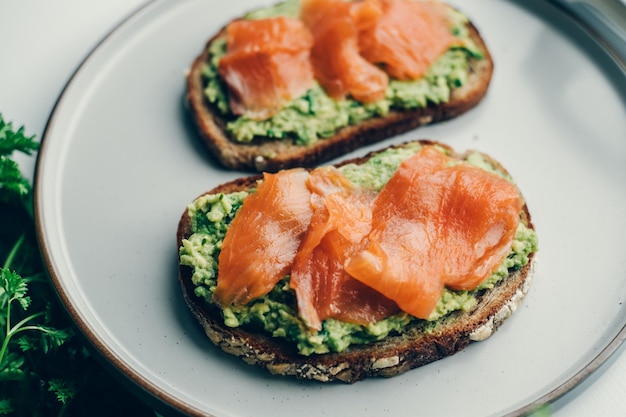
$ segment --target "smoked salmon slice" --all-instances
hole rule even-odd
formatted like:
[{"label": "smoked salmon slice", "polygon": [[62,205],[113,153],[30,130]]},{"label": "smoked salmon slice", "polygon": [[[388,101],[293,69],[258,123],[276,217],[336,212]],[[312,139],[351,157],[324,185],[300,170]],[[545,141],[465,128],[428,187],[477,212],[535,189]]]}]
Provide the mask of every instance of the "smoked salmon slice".
[{"label": "smoked salmon slice", "polygon": [[267,294],[279,281],[289,273],[298,248],[311,220],[311,194],[305,183],[309,173],[303,169],[294,169],[273,174],[265,174],[256,191],[245,198],[242,206],[232,221],[225,236],[218,261],[218,270],[217,285],[214,295],[215,301],[224,306],[246,304],[254,298]]},{"label": "smoked salmon slice", "polygon": [[457,160],[429,145],[404,161],[378,194],[358,187],[334,167],[321,167],[310,172],[299,168],[266,175],[254,192],[247,196],[225,235],[220,256],[215,301],[223,305],[241,305],[270,292],[281,279],[290,274],[290,287],[295,291],[299,315],[310,328],[320,330],[322,321],[331,318],[351,323],[370,324],[401,311],[422,319],[428,319],[441,297],[444,287],[456,290],[473,290],[495,270],[509,253],[520,218],[522,201],[516,186],[498,175]]},{"label": "smoked salmon slice", "polygon": [[359,102],[370,103],[383,98],[388,84],[388,77],[386,73],[363,58],[359,51],[358,29],[360,25],[373,20],[377,20],[380,10],[372,0],[362,1],[351,3],[340,0],[303,0],[301,4],[301,19],[310,30],[314,40],[310,56],[316,80],[320,83],[330,97],[337,99],[342,99],[350,96]]},{"label": "smoked salmon slice", "polygon": [[230,108],[233,114],[260,120],[269,118],[277,112],[288,102],[304,94],[314,83],[313,72],[309,58],[313,40],[312,36],[301,20],[284,17],[277,17],[257,20],[236,20],[230,23],[226,29],[227,45],[226,54],[219,60],[218,71],[228,88]]},{"label": "smoked salmon slice", "polygon": [[396,302],[402,310],[419,318],[426,319],[434,309],[445,286],[453,289],[466,290],[473,289],[496,269],[509,252],[519,220],[521,200],[516,187],[501,177],[465,163],[451,165],[452,159],[430,147],[425,147],[419,153],[404,161],[373,203],[372,226],[365,249],[347,260],[344,268],[350,275]]},{"label": "smoked salmon slice", "polygon": [[226,53],[219,61],[218,71],[228,90],[230,107],[233,114],[259,120],[267,119],[275,114],[293,99],[301,96],[317,81],[333,99],[339,100],[350,97],[363,103],[370,103],[383,99],[391,77],[402,80],[418,79],[424,75],[437,58],[460,41],[451,33],[447,7],[442,3],[426,0],[301,0],[300,18],[278,17],[255,20],[234,20],[226,29],[227,46]]},{"label": "smoked salmon slice", "polygon": [[312,193],[313,216],[306,236],[295,258],[290,279],[290,286],[295,291],[298,305],[299,315],[312,329],[321,329],[321,321],[331,318],[353,323],[366,324],[377,321],[399,310],[396,304],[378,292],[351,277],[345,272],[343,265],[347,258],[361,249],[363,240],[371,228],[371,204],[374,198],[373,194],[360,190],[335,168],[327,167],[314,170],[307,183]]},{"label": "smoked salmon slice", "polygon": [[370,20],[361,25],[359,33],[359,50],[363,57],[369,62],[382,65],[386,72],[394,78],[402,80],[420,79],[435,61],[439,57],[452,46],[460,42],[451,32],[451,26],[448,16],[448,6],[442,3],[425,0],[377,0],[382,11],[378,19]]}]

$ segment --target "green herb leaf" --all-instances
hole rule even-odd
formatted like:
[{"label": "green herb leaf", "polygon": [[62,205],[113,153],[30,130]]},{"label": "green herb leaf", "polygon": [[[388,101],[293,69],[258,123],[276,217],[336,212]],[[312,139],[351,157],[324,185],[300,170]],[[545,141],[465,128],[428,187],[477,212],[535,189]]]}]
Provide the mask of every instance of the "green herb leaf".
[{"label": "green herb leaf", "polygon": [[27,290],[27,285],[25,280],[18,274],[3,267],[0,271],[0,287],[3,291],[4,296],[0,305],[4,307],[14,301],[18,301],[24,311],[28,308],[31,302],[30,298],[26,296]]},{"label": "green herb leaf", "polygon": [[14,410],[10,399],[8,398],[0,398],[0,415],[6,415],[11,414]]},{"label": "green herb leaf", "polygon": [[38,149],[39,145],[34,139],[34,136],[25,136],[23,126],[15,131],[11,122],[6,122],[0,113],[0,200],[7,201],[25,198],[29,193],[31,189],[29,182],[23,176],[17,163],[10,158],[13,152],[18,151],[30,155],[34,151]]},{"label": "green herb leaf", "polygon": [[3,155],[0,155],[0,190],[5,191],[7,194],[8,198],[15,198],[11,196],[25,197],[30,190],[30,185],[23,177],[16,162]]},{"label": "green herb leaf", "polygon": [[26,136],[24,133],[24,128],[23,126],[16,130],[14,130],[11,122],[5,122],[0,112],[0,155],[10,156],[15,151],[19,151],[29,155],[38,149],[39,145],[34,139],[34,136]]},{"label": "green herb leaf", "polygon": [[22,336],[16,340],[16,344],[18,345],[22,352],[33,351],[31,350],[36,350],[38,346],[32,338],[29,338],[25,336]]},{"label": "green herb leaf", "polygon": [[9,352],[0,362],[0,382],[9,381],[14,381],[21,380],[25,377],[25,373],[22,368],[25,362],[24,357],[13,352]]},{"label": "green herb leaf", "polygon": [[47,353],[50,351],[59,347],[73,335],[72,331],[68,329],[57,329],[47,326],[31,326],[33,330],[39,330],[36,334],[39,337],[30,345],[36,346],[35,348]]},{"label": "green herb leaf", "polygon": [[48,382],[48,391],[53,392],[59,402],[63,404],[67,404],[70,400],[74,398],[78,391],[78,390],[74,383],[70,381],[63,379],[53,379]]}]

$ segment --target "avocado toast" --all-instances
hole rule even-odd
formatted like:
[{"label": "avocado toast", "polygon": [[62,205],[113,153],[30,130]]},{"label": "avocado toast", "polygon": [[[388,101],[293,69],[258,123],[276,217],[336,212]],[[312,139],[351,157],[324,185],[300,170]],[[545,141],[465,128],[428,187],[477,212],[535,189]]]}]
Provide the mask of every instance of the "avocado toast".
[{"label": "avocado toast", "polygon": [[[220,67],[220,63],[227,51],[227,26],[210,39],[201,53],[194,61],[187,76],[187,99],[189,113],[206,148],[226,168],[271,172],[295,166],[312,166],[344,154],[358,148],[424,125],[453,118],[464,113],[477,105],[486,94],[491,80],[494,64],[487,46],[472,22],[456,10],[446,6],[451,24],[450,30],[459,41],[431,63],[426,73],[418,79],[402,80],[389,76],[387,86],[377,100],[365,102],[355,100],[352,94],[334,98],[316,79],[303,94],[284,104],[282,110],[268,118],[260,120],[242,115],[234,115],[232,109],[233,95],[224,81]],[[272,7],[254,11],[244,17],[243,21],[259,21],[285,16],[291,19],[300,19],[300,1],[289,0]],[[354,4],[369,3],[355,0]]]},{"label": "avocado toast", "polygon": [[[518,220],[510,246],[506,246],[507,253],[479,284],[470,289],[443,289],[432,311],[422,318],[393,307],[371,323],[357,323],[352,319],[345,321],[332,316],[324,319],[317,325],[309,318],[304,318],[296,295],[298,291],[288,273],[268,292],[238,305],[216,301],[220,255],[226,246],[225,235],[245,199],[259,187],[262,176],[251,176],[218,186],[194,201],[182,215],[177,232],[179,252],[179,279],[185,299],[191,311],[213,343],[228,353],[241,357],[245,362],[265,368],[272,373],[322,381],[341,381],[350,383],[372,376],[393,376],[453,354],[473,342],[486,339],[514,312],[529,288],[532,263],[537,247],[537,240],[525,202],[519,193]],[[494,176],[512,181],[503,167],[490,157],[477,152],[458,154],[445,145],[428,141],[417,141],[379,151],[358,159],[344,162],[337,170],[361,189],[375,189],[378,196],[404,161],[425,149],[436,150],[455,164],[471,166]],[[251,229],[248,234],[260,233]],[[379,305],[388,306],[387,300]]]}]

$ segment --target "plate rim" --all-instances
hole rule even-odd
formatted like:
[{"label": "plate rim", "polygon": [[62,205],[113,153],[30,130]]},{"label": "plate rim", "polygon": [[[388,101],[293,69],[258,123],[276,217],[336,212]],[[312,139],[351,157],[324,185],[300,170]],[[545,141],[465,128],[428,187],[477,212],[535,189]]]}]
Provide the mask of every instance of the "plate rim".
[{"label": "plate rim", "polygon": [[[33,186],[33,198],[36,235],[43,261],[58,297],[76,326],[91,346],[104,366],[123,378],[122,382],[133,392],[155,409],[195,416],[207,416],[206,412],[185,402],[170,392],[160,388],[148,378],[141,375],[105,342],[91,327],[87,319],[71,301],[71,297],[62,277],[57,274],[44,224],[42,204],[43,196],[41,174],[44,165],[49,133],[54,127],[57,114],[62,106],[70,88],[83,69],[108,40],[128,25],[162,3],[167,3],[169,0],[149,0],[131,11],[107,32],[90,50],[78,64],[62,88],[45,123],[40,146],[35,163]],[[506,417],[514,417],[526,415],[562,397],[589,377],[614,354],[626,340],[626,322],[592,359],[572,369],[573,374],[551,389],[504,415]],[[613,51],[601,35],[568,9],[550,0],[547,5],[558,13],[572,22],[587,36],[596,43],[597,47],[613,60],[626,78],[626,61]]]}]

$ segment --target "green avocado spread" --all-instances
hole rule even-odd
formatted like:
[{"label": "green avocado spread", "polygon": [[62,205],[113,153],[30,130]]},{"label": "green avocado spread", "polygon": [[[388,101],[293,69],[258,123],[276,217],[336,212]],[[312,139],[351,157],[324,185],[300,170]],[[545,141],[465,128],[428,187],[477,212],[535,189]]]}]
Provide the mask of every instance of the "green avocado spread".
[{"label": "green avocado spread", "polygon": [[[453,23],[452,32],[463,41],[463,47],[453,47],[441,56],[431,67],[425,76],[417,80],[405,81],[391,79],[384,98],[374,103],[364,104],[352,99],[332,100],[317,83],[302,96],[291,101],[280,111],[269,119],[258,121],[243,116],[235,118],[230,112],[227,88],[220,79],[217,69],[220,58],[226,53],[226,37],[218,37],[209,46],[209,58],[202,70],[205,86],[204,95],[228,120],[226,128],[235,140],[247,144],[257,137],[267,137],[277,139],[292,138],[297,144],[306,145],[333,135],[340,128],[356,124],[366,119],[378,116],[384,116],[394,109],[415,109],[446,102],[450,99],[451,89],[463,86],[467,82],[469,71],[469,59],[482,59],[483,53],[469,37],[467,26],[468,19],[457,11],[450,9],[451,19]],[[297,17],[299,12],[299,0],[288,0],[275,6],[259,10],[247,15],[247,19],[258,19],[279,16]]]},{"label": "green avocado spread", "polygon": [[[453,314],[472,309],[477,303],[476,295],[485,289],[492,288],[511,273],[529,263],[529,255],[537,250],[537,235],[520,221],[510,253],[497,270],[473,291],[454,291],[445,289],[441,299],[428,320],[421,320],[404,313],[397,314],[377,322],[366,325],[351,324],[332,319],[325,320],[320,331],[310,330],[298,316],[295,294],[289,287],[289,276],[285,277],[268,295],[258,298],[243,306],[233,306],[223,309],[224,324],[231,327],[251,326],[277,337],[283,338],[296,345],[299,352],[304,355],[343,351],[352,344],[362,344],[382,339],[391,333],[400,332],[409,322],[427,328],[436,325],[437,321]],[[193,270],[192,281],[195,286],[195,294],[207,303],[213,303],[212,298],[217,282],[218,259],[222,242],[231,220],[236,214],[248,192],[238,192],[230,194],[214,194],[202,196],[188,206],[188,213],[191,219],[193,235],[183,241],[179,249],[181,264],[190,266]],[[403,147],[384,151],[360,165],[350,164],[340,168],[349,179],[361,187],[379,191],[389,179],[402,161],[420,149],[419,143],[411,143]],[[469,163],[496,173],[510,179],[490,165],[479,153],[475,151],[465,160]]]}]

